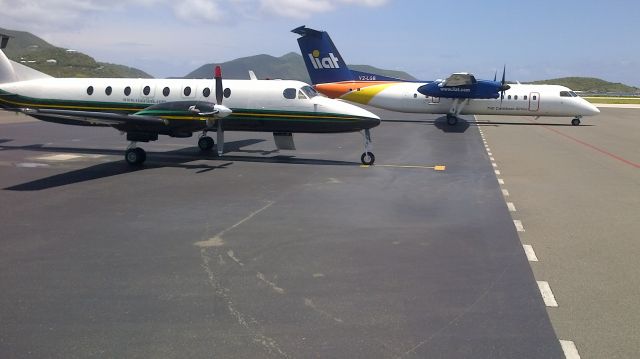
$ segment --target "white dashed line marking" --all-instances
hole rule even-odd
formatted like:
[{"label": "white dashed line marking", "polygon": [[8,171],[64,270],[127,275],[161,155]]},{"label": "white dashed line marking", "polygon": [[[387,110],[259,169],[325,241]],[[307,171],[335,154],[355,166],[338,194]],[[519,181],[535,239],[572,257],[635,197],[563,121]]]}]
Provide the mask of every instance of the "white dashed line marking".
[{"label": "white dashed line marking", "polygon": [[487,155],[492,156],[492,153],[490,152],[487,153],[489,154]]},{"label": "white dashed line marking", "polygon": [[523,245],[523,248],[525,252],[528,261],[533,262],[538,262],[538,259],[535,252],[534,251],[532,246],[530,245]]},{"label": "white dashed line marking", "polygon": [[36,159],[40,160],[53,161],[66,161],[80,158],[84,157],[80,155],[68,154],[55,154],[57,155],[52,155],[37,157]]},{"label": "white dashed line marking", "polygon": [[488,158],[491,160],[489,161],[495,161],[495,158],[493,157]]},{"label": "white dashed line marking", "polygon": [[504,185],[505,183],[503,179],[501,178],[499,178],[497,179],[499,184]]},{"label": "white dashed line marking", "polygon": [[500,175],[502,173],[498,170],[496,170],[494,171],[496,175]]},{"label": "white dashed line marking", "polygon": [[509,196],[509,191],[506,189],[502,189],[502,193],[504,197]]},{"label": "white dashed line marking", "polygon": [[27,168],[36,168],[49,167],[49,165],[48,164],[36,163],[31,163],[25,162],[23,163],[18,163],[17,162],[16,167]]},{"label": "white dashed line marking", "polygon": [[580,359],[580,356],[576,347],[573,341],[563,340],[559,340],[564,353],[566,359]]},{"label": "white dashed line marking", "polygon": [[507,202],[507,206],[510,212],[516,212],[516,210],[515,205],[511,202]]},{"label": "white dashed line marking", "polygon": [[549,285],[548,282],[544,281],[537,281],[538,286],[544,301],[545,305],[549,307],[558,307],[558,305],[553,294]]},{"label": "white dashed line marking", "polygon": [[523,226],[521,221],[519,220],[513,220],[515,226],[517,231],[520,232],[525,232],[525,230]]},{"label": "white dashed line marking", "polygon": [[492,166],[495,168],[497,168],[497,164],[494,162],[492,162]]}]

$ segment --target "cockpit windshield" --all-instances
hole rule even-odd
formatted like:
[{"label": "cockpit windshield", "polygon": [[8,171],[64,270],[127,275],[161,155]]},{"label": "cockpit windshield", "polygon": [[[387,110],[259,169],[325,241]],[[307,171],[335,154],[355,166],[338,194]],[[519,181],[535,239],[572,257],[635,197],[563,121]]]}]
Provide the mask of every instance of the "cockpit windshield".
[{"label": "cockpit windshield", "polygon": [[576,92],[570,91],[561,91],[560,94],[561,97],[578,97],[578,95],[574,93]]},{"label": "cockpit windshield", "polygon": [[310,86],[304,86],[300,89],[308,98],[312,98],[315,97],[319,95],[317,91],[313,88]]}]

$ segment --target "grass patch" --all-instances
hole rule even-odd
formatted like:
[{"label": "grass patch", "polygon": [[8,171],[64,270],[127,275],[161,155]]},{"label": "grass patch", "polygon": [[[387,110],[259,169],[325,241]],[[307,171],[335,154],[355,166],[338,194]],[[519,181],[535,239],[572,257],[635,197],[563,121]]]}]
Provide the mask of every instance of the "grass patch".
[{"label": "grass patch", "polygon": [[592,103],[601,104],[640,104],[640,98],[631,98],[609,97],[585,97],[583,98]]}]

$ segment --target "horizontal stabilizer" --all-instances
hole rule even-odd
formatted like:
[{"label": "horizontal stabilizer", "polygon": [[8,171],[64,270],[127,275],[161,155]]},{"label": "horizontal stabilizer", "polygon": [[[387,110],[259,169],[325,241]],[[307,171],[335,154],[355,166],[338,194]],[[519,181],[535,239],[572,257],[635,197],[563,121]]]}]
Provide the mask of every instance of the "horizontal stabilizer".
[{"label": "horizontal stabilizer", "polygon": [[275,143],[277,148],[280,150],[296,150],[295,145],[293,139],[293,134],[291,133],[277,133],[273,133]]}]

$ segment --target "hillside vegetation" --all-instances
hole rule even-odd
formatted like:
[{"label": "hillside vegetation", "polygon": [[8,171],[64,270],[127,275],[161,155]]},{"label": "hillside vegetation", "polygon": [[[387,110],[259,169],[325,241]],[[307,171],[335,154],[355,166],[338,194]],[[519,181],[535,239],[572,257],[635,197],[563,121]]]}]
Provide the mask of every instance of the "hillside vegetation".
[{"label": "hillside vegetation", "polygon": [[621,83],[616,83],[608,82],[598,78],[582,77],[564,77],[566,78],[561,78],[531,82],[534,84],[552,84],[565,86],[573,90],[596,93],[611,93],[632,94],[636,93],[640,94],[640,88],[625,85]]},{"label": "hillside vegetation", "polygon": [[[222,67],[225,78],[242,79],[249,79],[248,71],[253,70],[259,79],[284,79],[297,80],[309,83],[310,81],[302,56],[299,54],[292,52],[279,57],[264,54],[241,58],[218,64]],[[415,79],[406,72],[381,69],[366,65],[348,65],[351,69],[360,71],[369,72],[381,75],[411,80]],[[214,63],[206,64],[186,75],[184,78],[213,78]]]},{"label": "hillside vegetation", "polygon": [[12,36],[5,50],[7,57],[14,61],[55,77],[116,77],[151,78],[152,76],[141,70],[121,65],[99,62],[93,58],[83,53],[54,46],[40,38],[28,32],[16,31],[0,28],[0,33]]}]

